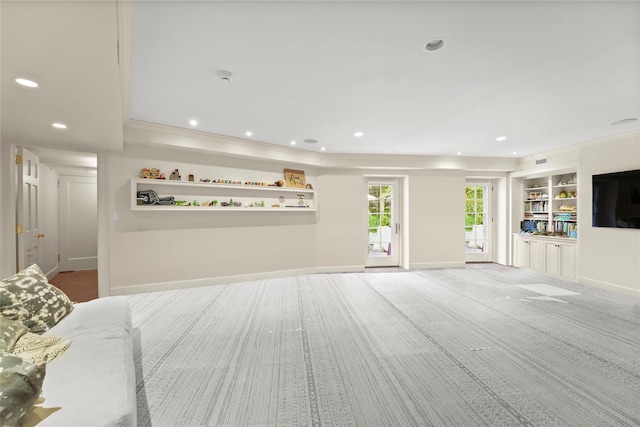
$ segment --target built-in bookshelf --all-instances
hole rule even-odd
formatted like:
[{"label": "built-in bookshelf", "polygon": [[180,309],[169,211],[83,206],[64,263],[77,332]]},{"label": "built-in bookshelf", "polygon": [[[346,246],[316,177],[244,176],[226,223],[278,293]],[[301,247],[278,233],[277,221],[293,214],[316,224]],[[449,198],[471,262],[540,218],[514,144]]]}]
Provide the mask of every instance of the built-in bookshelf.
[{"label": "built-in bookshelf", "polygon": [[577,222],[578,218],[577,203],[577,177],[576,172],[523,179],[523,214],[521,226],[521,231],[530,232],[534,234],[561,237],[577,238]]}]

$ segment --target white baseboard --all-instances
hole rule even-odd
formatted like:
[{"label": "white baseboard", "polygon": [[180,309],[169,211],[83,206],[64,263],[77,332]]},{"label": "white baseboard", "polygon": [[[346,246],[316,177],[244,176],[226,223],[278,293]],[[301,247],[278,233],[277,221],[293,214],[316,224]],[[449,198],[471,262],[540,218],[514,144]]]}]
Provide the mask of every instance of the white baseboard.
[{"label": "white baseboard", "polygon": [[129,295],[143,293],[199,287],[225,284],[269,279],[311,274],[364,272],[364,266],[329,266],[325,267],[318,267],[287,270],[282,270],[249,274],[208,278],[186,280],[180,281],[172,281],[114,287],[110,289],[110,295]]},{"label": "white baseboard", "polygon": [[464,268],[466,264],[465,262],[436,262],[432,263],[409,263],[409,270],[420,269],[425,269],[448,268]]},{"label": "white baseboard", "polygon": [[46,276],[48,280],[50,280],[58,274],[59,274],[59,268],[57,264],[55,267],[48,272],[46,272]]},{"label": "white baseboard", "polygon": [[636,298],[640,298],[640,290],[638,289],[629,288],[607,282],[597,280],[584,277],[578,277],[578,283],[597,288],[613,292],[619,294]]}]

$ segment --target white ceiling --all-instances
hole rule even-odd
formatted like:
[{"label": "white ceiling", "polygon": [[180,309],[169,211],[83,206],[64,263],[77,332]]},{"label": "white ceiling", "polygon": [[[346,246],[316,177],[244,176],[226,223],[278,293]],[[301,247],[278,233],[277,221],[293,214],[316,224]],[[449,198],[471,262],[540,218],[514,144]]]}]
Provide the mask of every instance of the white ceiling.
[{"label": "white ceiling", "polygon": [[[122,149],[123,109],[134,120],[190,129],[189,119],[198,119],[197,130],[291,147],[290,140],[297,140],[297,149],[335,153],[409,154],[514,157],[518,157],[639,129],[639,122],[611,127],[611,121],[640,116],[640,2],[476,1],[472,2],[390,1],[256,1],[135,1],[133,8],[131,40],[122,39],[122,26],[128,23],[116,1],[2,1],[2,137],[10,140],[93,149]],[[118,37],[123,48],[131,47],[130,66],[121,75],[117,59]],[[23,75],[41,82],[40,89],[17,87],[12,78]],[[445,38],[445,48],[427,53],[422,47],[433,37]],[[59,120],[70,124],[63,133],[50,127],[50,123]],[[215,75],[221,69],[234,73],[227,84]],[[308,137],[320,141],[312,146],[303,142]],[[362,138],[353,137],[355,131],[365,132]]]},{"label": "white ceiling", "polygon": [[[121,82],[117,58],[118,26],[115,1],[13,1],[1,0],[1,99],[2,139],[27,145],[79,148],[93,150],[121,150],[123,145]],[[18,76],[36,81],[40,86],[34,89],[17,85],[14,80]],[[51,124],[55,122],[63,122],[69,127],[65,130],[54,129]]]}]

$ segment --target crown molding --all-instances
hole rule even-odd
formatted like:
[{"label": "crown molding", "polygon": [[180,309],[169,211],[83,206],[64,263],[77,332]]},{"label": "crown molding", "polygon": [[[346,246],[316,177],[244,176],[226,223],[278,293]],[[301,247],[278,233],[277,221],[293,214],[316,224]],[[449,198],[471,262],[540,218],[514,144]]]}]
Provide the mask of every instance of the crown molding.
[{"label": "crown molding", "polygon": [[356,154],[320,153],[239,138],[156,124],[141,121],[131,120],[124,126],[124,142],[128,145],[162,147],[169,149],[179,149],[222,156],[251,158],[260,160],[315,167],[323,169],[396,170],[453,170],[499,172],[509,172],[516,169],[517,159],[507,158],[407,155]]}]

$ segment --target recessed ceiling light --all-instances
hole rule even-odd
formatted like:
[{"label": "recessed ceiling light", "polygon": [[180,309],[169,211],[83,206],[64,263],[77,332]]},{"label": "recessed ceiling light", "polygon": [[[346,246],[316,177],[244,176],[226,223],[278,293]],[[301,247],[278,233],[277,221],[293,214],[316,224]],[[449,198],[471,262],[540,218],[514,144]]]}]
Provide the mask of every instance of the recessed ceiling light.
[{"label": "recessed ceiling light", "polygon": [[296,145],[296,141],[294,140],[292,140],[291,143],[291,145]]},{"label": "recessed ceiling light", "polygon": [[198,121],[194,119],[191,119],[189,122],[190,125],[192,126],[196,126],[198,125]]},{"label": "recessed ceiling light", "polygon": [[505,136],[500,136],[496,138],[496,141],[503,141],[507,139],[507,137]]},{"label": "recessed ceiling light", "polygon": [[35,88],[39,86],[37,82],[28,79],[22,78],[15,78],[15,82],[21,85],[26,87]]},{"label": "recessed ceiling light", "polygon": [[220,80],[227,83],[230,82],[233,75],[232,73],[226,70],[220,70],[217,72],[217,76],[221,79]]},{"label": "recessed ceiling light", "polygon": [[424,47],[424,50],[431,52],[439,50],[443,47],[444,47],[445,41],[444,39],[440,38],[434,38],[427,42]]},{"label": "recessed ceiling light", "polygon": [[251,135],[252,137],[252,132],[250,131],[246,131],[245,135],[250,137]]},{"label": "recessed ceiling light", "polygon": [[327,149],[325,147],[321,147],[321,151],[325,151]]},{"label": "recessed ceiling light", "polygon": [[61,129],[66,129],[67,127],[67,125],[62,123],[52,123],[52,125],[54,128]]},{"label": "recessed ceiling light", "polygon": [[365,134],[363,132],[359,131],[358,131],[354,133],[354,136],[357,137],[361,137]]},{"label": "recessed ceiling light", "polygon": [[627,119],[623,119],[612,122],[610,125],[622,125],[635,122],[637,121],[637,118],[625,118]]},{"label": "recessed ceiling light", "polygon": [[318,143],[318,140],[314,139],[305,139],[304,142],[310,144],[314,144]]},{"label": "recessed ceiling light", "polygon": [[515,151],[514,150],[512,154],[515,155],[518,153]]},{"label": "recessed ceiling light", "polygon": [[461,155],[464,154],[460,151],[459,151],[455,154],[457,155]]}]

